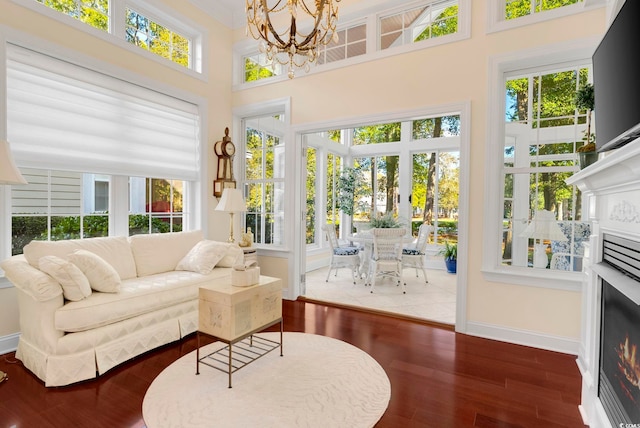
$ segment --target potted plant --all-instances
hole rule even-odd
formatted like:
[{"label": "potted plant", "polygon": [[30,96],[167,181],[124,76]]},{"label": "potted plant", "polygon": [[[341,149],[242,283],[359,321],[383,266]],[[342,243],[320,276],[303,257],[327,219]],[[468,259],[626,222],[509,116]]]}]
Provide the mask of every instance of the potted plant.
[{"label": "potted plant", "polygon": [[439,254],[444,256],[444,259],[447,270],[447,272],[452,273],[457,273],[457,243],[449,243],[449,241],[445,241],[445,247],[440,250]]},{"label": "potted plant", "polygon": [[591,132],[591,117],[595,102],[594,88],[592,84],[587,84],[579,88],[575,95],[574,101],[577,109],[582,110],[586,110],[587,114],[587,128],[585,132],[585,144],[577,149],[580,168],[582,169],[592,164],[597,161],[598,155],[596,151],[595,136]]},{"label": "potted plant", "polygon": [[386,213],[386,214],[370,219],[370,228],[398,228],[402,227],[402,223],[398,219],[394,217],[392,213]]}]

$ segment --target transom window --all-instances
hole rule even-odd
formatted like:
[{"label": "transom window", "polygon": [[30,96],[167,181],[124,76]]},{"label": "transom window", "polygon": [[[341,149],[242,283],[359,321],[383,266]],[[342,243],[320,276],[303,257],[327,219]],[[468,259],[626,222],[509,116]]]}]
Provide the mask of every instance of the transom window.
[{"label": "transom window", "polygon": [[35,0],[39,3],[43,4],[48,7],[72,17],[101,30],[109,32],[109,0]]},{"label": "transom window", "polygon": [[536,13],[547,11],[583,2],[585,0],[506,0],[504,7],[504,19],[509,20],[514,19],[535,14]]},{"label": "transom window", "polygon": [[[375,59],[390,55],[394,55],[404,51],[389,48],[405,46],[410,50],[426,48],[437,44],[450,43],[470,37],[471,0],[424,0],[412,3],[409,9],[394,7],[382,12],[371,12],[369,16],[362,17],[355,21],[345,24],[337,29],[338,41],[331,41],[327,46],[319,46],[316,64],[320,66],[341,62],[358,63],[375,54]],[[273,66],[259,51],[256,43],[249,51],[244,49],[237,54],[234,66],[239,79],[244,83],[262,80],[266,82],[271,78],[285,74],[278,63]],[[415,43],[429,40],[433,42]]]},{"label": "transom window", "polygon": [[[115,36],[156,55],[188,69],[196,69],[199,73],[203,62],[201,58],[203,41],[201,32],[182,20],[176,19],[174,11],[160,10],[160,7],[144,0],[34,0],[38,3],[93,27]],[[112,17],[112,11],[125,11],[120,15]],[[32,4],[32,0],[16,0]],[[36,11],[42,8],[31,6]]]},{"label": "transom window", "polygon": [[458,0],[446,0],[444,1],[434,1],[426,2],[421,6],[390,15],[383,16],[379,18],[380,34],[379,46],[381,50],[455,33],[458,31]]},{"label": "transom window", "polygon": [[189,67],[190,63],[190,47],[191,43],[190,39],[164,26],[129,8],[126,9],[126,33],[125,37],[128,42],[172,61],[185,67]]},{"label": "transom window", "polygon": [[322,47],[319,51],[317,62],[320,65],[358,56],[366,53],[366,24],[360,24],[337,31],[338,39],[334,39],[327,45]]}]

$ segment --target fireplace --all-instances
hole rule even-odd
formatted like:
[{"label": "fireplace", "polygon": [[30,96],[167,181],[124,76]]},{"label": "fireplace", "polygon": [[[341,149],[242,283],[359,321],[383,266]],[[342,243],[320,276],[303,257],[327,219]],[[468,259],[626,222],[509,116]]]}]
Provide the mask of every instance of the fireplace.
[{"label": "fireplace", "polygon": [[601,322],[600,335],[600,362],[598,396],[610,423],[615,427],[631,424],[640,424],[640,308],[638,298],[640,291],[640,281],[638,277],[640,265],[640,243],[631,240],[608,234],[603,234],[603,269],[598,269],[602,274]]},{"label": "fireplace", "polygon": [[[594,164],[578,172],[566,181],[570,184],[576,184],[583,193],[583,217],[592,223],[591,235],[585,246],[581,287],[582,326],[577,363],[582,375],[582,395],[580,409],[585,423],[592,428],[640,427],[640,419],[638,407],[640,389],[635,386],[640,356],[640,259],[632,254],[640,254],[640,138],[602,157]],[[631,255],[624,253],[631,248]]]}]

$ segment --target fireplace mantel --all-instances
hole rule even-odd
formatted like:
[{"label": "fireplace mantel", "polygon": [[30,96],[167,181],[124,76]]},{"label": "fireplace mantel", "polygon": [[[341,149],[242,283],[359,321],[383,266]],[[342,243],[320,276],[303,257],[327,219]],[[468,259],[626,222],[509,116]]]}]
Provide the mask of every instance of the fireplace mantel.
[{"label": "fireplace mantel", "polygon": [[623,190],[624,188],[633,187],[640,188],[640,139],[639,139],[605,156],[590,166],[574,174],[573,176],[566,180],[568,184],[575,184],[582,192],[590,192],[594,194],[607,193],[616,189]]},{"label": "fireplace mantel", "polygon": [[598,263],[602,261],[602,234],[607,233],[640,241],[640,138],[612,152],[606,154],[594,164],[576,173],[565,181],[569,184],[575,185],[583,192],[583,219],[592,221],[592,234],[587,245],[583,262],[581,339],[579,353],[577,362],[582,375],[582,398],[580,408],[585,423],[592,428],[612,428],[611,424],[598,397],[598,380],[600,359],[601,285],[598,272],[599,268]]}]

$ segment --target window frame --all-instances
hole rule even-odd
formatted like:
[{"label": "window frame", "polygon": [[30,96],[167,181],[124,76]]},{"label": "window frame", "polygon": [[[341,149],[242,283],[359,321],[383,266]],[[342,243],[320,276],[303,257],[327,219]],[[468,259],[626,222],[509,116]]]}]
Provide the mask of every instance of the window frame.
[{"label": "window frame", "polygon": [[[502,181],[504,162],[505,123],[504,116],[506,100],[504,96],[506,80],[514,73],[529,69],[558,68],[563,64],[590,63],[592,54],[597,44],[596,39],[583,39],[547,46],[542,50],[537,48],[524,50],[513,54],[496,55],[489,58],[489,88],[487,117],[491,118],[487,127],[485,171],[484,238],[483,242],[482,273],[486,280],[511,284],[572,291],[579,291],[581,286],[582,272],[553,271],[546,269],[536,269],[503,265],[498,251],[500,247],[503,215],[504,187]],[[583,202],[583,210],[588,206]]]},{"label": "window frame", "polygon": [[[10,0],[17,4],[77,30],[82,31],[147,59],[184,73],[203,81],[208,81],[209,66],[204,57],[208,51],[208,30],[183,16],[178,19],[175,18],[177,12],[158,2],[152,4],[143,0],[110,0],[109,21],[109,31],[105,32],[70,16],[55,10],[34,0]],[[130,43],[125,40],[125,32],[126,24],[124,16],[127,5],[155,22],[168,27],[172,30],[191,39],[191,64],[188,68]],[[122,20],[114,20],[113,16],[121,16]]]},{"label": "window frame", "polygon": [[[382,50],[378,50],[378,16],[408,8],[407,4],[402,8],[395,7],[379,12],[371,12],[363,18],[361,13],[341,17],[337,31],[356,26],[361,23],[366,23],[366,54],[331,62],[325,64],[312,66],[308,73],[296,73],[296,80],[309,75],[351,66],[442,45],[467,39],[471,37],[471,0],[458,0],[458,29],[456,33],[425,40],[418,42]],[[258,42],[251,37],[235,44],[233,50],[233,91],[242,90],[289,80],[285,72],[280,75],[249,82],[244,81],[245,70],[244,65],[244,58],[259,54]],[[411,7],[417,4],[411,2]]]},{"label": "window frame", "polygon": [[[50,55],[54,51],[56,58],[111,76],[115,78],[193,103],[200,111],[199,135],[198,146],[201,153],[208,140],[208,128],[202,125],[207,114],[207,102],[205,98],[151,81],[143,76],[112,64],[108,64],[73,50],[59,46],[47,40],[34,37],[8,27],[0,36],[0,64],[6,64],[7,52],[7,45],[12,44]],[[207,175],[201,173],[197,179],[188,183],[184,191],[183,226],[184,230],[202,229],[206,235],[207,225],[207,200],[208,196]],[[11,256],[11,186],[0,186],[0,249],[0,261]],[[129,206],[128,177],[112,175],[109,204],[116,209],[127,211]],[[6,65],[0,68],[0,138],[7,138],[7,117],[6,112],[7,90],[6,86],[7,78]],[[109,220],[109,236],[128,236],[128,215],[118,219],[111,216]],[[0,269],[0,289],[13,287]],[[207,171],[208,158],[200,155],[199,166],[200,171]],[[101,32],[79,21],[77,24]],[[47,10],[46,6],[33,2]],[[52,10],[56,15],[65,16]],[[68,16],[71,21],[76,20]]]},{"label": "window frame", "polygon": [[486,33],[489,34],[496,32],[504,31],[538,23],[582,13],[587,11],[606,6],[608,0],[584,0],[578,3],[561,7],[555,9],[539,12],[525,16],[508,20],[504,19],[505,0],[487,0],[487,7]]}]

